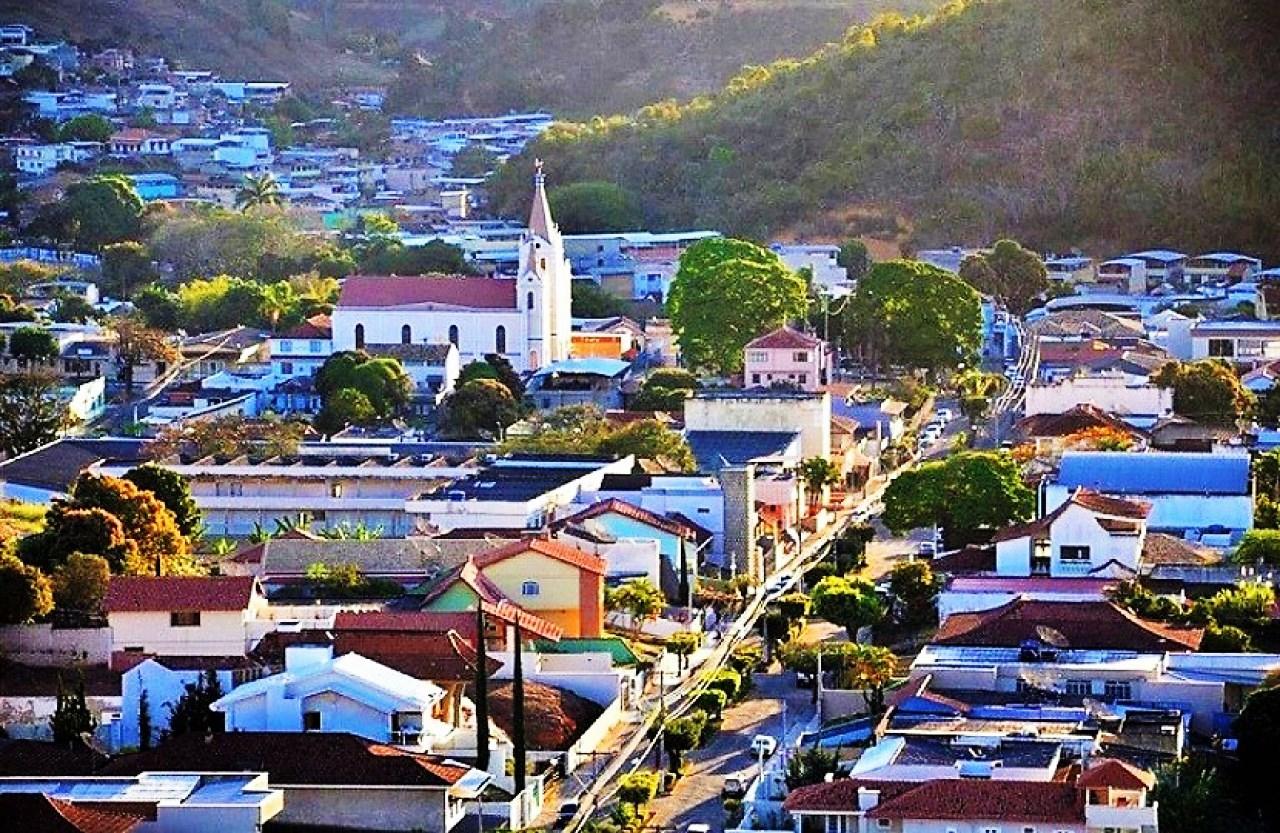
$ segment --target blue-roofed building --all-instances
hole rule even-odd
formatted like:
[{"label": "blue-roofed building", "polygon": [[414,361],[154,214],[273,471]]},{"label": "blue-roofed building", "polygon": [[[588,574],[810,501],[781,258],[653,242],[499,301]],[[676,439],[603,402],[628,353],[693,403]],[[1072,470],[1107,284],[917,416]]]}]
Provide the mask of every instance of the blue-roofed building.
[{"label": "blue-roofed building", "polygon": [[770,431],[721,431],[697,430],[687,432],[686,437],[701,472],[715,473],[727,465],[742,465],[748,463],[790,465],[798,464],[803,458],[800,432]]},{"label": "blue-roofed building", "polygon": [[1230,284],[1251,280],[1262,267],[1262,262],[1257,258],[1236,252],[1211,252],[1191,258],[1186,262],[1184,270],[1185,283],[1190,287],[1199,286],[1207,283],[1222,282]]},{"label": "blue-roofed building", "polygon": [[898,439],[905,433],[906,427],[904,416],[905,404],[891,400],[865,403],[851,402],[843,397],[832,397],[832,416],[857,421],[859,432],[880,437],[886,444]]},{"label": "blue-roofed building", "polygon": [[1150,532],[1163,532],[1217,546],[1232,545],[1253,526],[1253,504],[1249,459],[1246,453],[1109,452],[1067,451],[1063,456],[1058,472],[1042,485],[1042,513],[1048,513],[1065,503],[1077,488],[1083,487],[1116,497],[1140,499],[1153,504],[1146,526]]},{"label": "blue-roofed building", "polygon": [[181,193],[181,182],[177,177],[171,174],[158,172],[134,174],[129,177],[141,198],[145,201],[149,201],[177,198]]},{"label": "blue-roofed building", "polygon": [[622,408],[622,386],[630,374],[631,366],[629,362],[616,359],[598,358],[578,358],[564,360],[543,367],[533,375],[526,388],[526,400],[539,410],[550,410],[571,405],[594,405],[603,410],[613,410]]}]

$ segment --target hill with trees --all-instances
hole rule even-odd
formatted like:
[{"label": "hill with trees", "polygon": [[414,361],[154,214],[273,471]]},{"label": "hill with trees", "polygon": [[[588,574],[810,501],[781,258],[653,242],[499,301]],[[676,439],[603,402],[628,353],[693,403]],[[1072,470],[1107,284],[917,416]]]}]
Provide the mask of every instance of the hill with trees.
[{"label": "hill with trees", "polygon": [[715,227],[735,235],[765,237],[789,232],[837,240],[853,234],[911,246],[1015,238],[1041,251],[1079,246],[1098,251],[1162,244],[1192,250],[1239,248],[1274,258],[1280,254],[1280,114],[1273,103],[1280,99],[1280,5],[1268,0],[953,0],[931,15],[888,15],[848,30],[841,41],[806,57],[747,69],[714,95],[652,104],[627,115],[558,125],[495,177],[495,205],[513,214],[524,205],[532,158],[541,157],[557,186],[579,181],[613,181],[631,194],[652,227]]},{"label": "hill with trees", "polygon": [[667,96],[687,97],[716,89],[745,65],[805,54],[834,39],[847,27],[888,8],[934,8],[941,0],[718,0],[482,0],[458,4],[440,0],[77,0],[0,0],[0,18],[101,46],[122,45],[236,78],[251,76],[289,80],[305,93],[340,84],[390,83],[390,109],[424,116],[503,112],[512,109],[549,108],[556,112],[582,115],[631,109]]}]

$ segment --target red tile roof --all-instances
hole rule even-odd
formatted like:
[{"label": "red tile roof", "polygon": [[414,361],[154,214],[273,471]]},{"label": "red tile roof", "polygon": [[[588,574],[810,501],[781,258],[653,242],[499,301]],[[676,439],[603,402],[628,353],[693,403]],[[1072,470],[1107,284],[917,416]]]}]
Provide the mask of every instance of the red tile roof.
[{"label": "red tile roof", "polygon": [[[450,627],[440,627],[449,620],[428,612],[386,612],[348,613],[340,612],[335,619],[334,630],[335,654],[356,653],[414,677],[436,682],[470,680],[475,674],[477,654],[472,642]],[[489,659],[490,673],[496,672],[501,666],[500,662]],[[474,627],[468,632],[474,637]]]},{"label": "red tile roof", "polygon": [[1162,533],[1148,532],[1144,540],[1142,555],[1143,563],[1149,565],[1176,565],[1207,566],[1222,563],[1223,556],[1211,548],[1170,535]]},{"label": "red tile roof", "polygon": [[1137,439],[1145,435],[1141,432],[1093,405],[1085,403],[1077,406],[1061,414],[1037,414],[1023,418],[1014,427],[1015,434],[1021,437],[1063,437],[1093,428],[1110,428],[1124,432]]},{"label": "red tile roof", "polygon": [[996,572],[996,560],[994,547],[988,546],[969,545],[957,551],[938,556],[929,563],[935,573],[961,574],[992,573]]},{"label": "red tile roof", "polygon": [[265,771],[272,787],[295,785],[318,785],[448,787],[466,775],[468,767],[447,763],[433,756],[409,752],[342,732],[229,732],[211,735],[187,734],[174,737],[154,749],[121,756],[102,769],[103,775],[135,775],[144,771]]},{"label": "red tile roof", "polygon": [[745,346],[749,349],[810,349],[821,345],[822,341],[815,337],[798,331],[788,326],[784,326],[751,341]]},{"label": "red tile roof", "polygon": [[563,637],[563,628],[523,609],[511,600],[495,585],[481,574],[474,557],[469,557],[467,561],[445,574],[421,597],[424,606],[440,596],[459,580],[464,583],[478,596],[486,614],[495,616],[509,624],[517,624],[531,635],[558,641]]},{"label": "red tile roof", "polygon": [[607,570],[607,564],[604,559],[560,542],[541,538],[530,538],[511,542],[489,551],[475,555],[474,560],[477,567],[481,569],[531,551],[544,555],[595,574],[603,576]]},{"label": "red tile roof", "polygon": [[795,813],[852,812],[858,808],[858,790],[862,788],[880,791],[880,801],[888,800],[916,788],[919,783],[903,781],[885,781],[836,777],[833,781],[800,787],[790,792],[784,803],[785,810]]},{"label": "red tile roof", "polygon": [[214,576],[206,577],[138,577],[116,576],[110,582],[103,604],[106,612],[156,612],[189,610],[212,611],[246,610],[255,591],[257,580],[253,577]]},{"label": "red tile roof", "polygon": [[866,814],[869,818],[905,820],[956,820],[1049,823],[1078,823],[1084,820],[1084,794],[1072,786],[1063,783],[964,779],[956,778],[921,782],[911,789],[882,801]]},{"label": "red tile roof", "polygon": [[638,506],[616,498],[610,498],[596,503],[572,515],[557,521],[557,526],[568,525],[611,513],[644,523],[660,530],[689,539],[696,539],[697,531],[689,525],[678,520],[662,516]]},{"label": "red tile roof", "polygon": [[5,818],[5,828],[23,833],[130,833],[145,820],[143,815],[82,805],[36,793],[1,793],[0,798],[0,817]]},{"label": "red tile roof", "polygon": [[1016,599],[994,609],[973,613],[956,613],[946,618],[933,640],[934,644],[986,647],[1020,647],[1025,641],[1038,639],[1037,626],[1048,626],[1060,632],[1071,648],[1128,650],[1146,652],[1197,650],[1204,635],[1203,629],[1175,626],[1141,619],[1109,601],[1077,602],[1041,601],[1026,599]]},{"label": "red tile roof", "polygon": [[1081,788],[1112,788],[1124,790],[1136,790],[1151,789],[1157,783],[1154,774],[1123,761],[1115,759],[1095,759],[1079,777],[1075,785]]},{"label": "red tile roof", "polygon": [[516,281],[512,279],[433,275],[429,276],[351,276],[343,282],[338,305],[345,308],[364,307],[379,308],[418,305],[437,305],[464,308],[503,309],[516,310]]},{"label": "red tile roof", "polygon": [[332,324],[330,316],[322,313],[311,316],[301,323],[278,336],[278,338],[299,339],[330,339],[332,335]]},{"label": "red tile roof", "polygon": [[1037,519],[1005,528],[996,532],[991,539],[995,542],[1007,541],[1030,536],[1048,534],[1051,525],[1073,505],[1078,505],[1098,514],[1123,517],[1138,520],[1146,519],[1152,508],[1150,502],[1109,497],[1082,487],[1077,489],[1065,502],[1051,512]]}]

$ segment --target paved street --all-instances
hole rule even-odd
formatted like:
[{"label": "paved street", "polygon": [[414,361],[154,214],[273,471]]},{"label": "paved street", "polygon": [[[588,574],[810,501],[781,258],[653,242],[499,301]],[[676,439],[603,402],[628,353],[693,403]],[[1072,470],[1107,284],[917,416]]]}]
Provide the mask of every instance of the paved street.
[{"label": "paved street", "polygon": [[785,673],[775,663],[774,670],[778,673],[756,674],[755,688],[747,700],[726,710],[723,727],[707,747],[690,754],[686,775],[678,781],[673,792],[654,801],[652,805],[653,815],[646,830],[683,830],[687,824],[698,822],[709,824],[714,832],[724,830],[721,800],[721,789],[725,778],[732,775],[750,776],[755,774],[758,765],[748,751],[752,736],[763,733],[779,738],[782,734],[782,704],[786,702],[788,730],[794,735],[797,724],[807,723],[814,714],[810,690],[795,688],[793,675]]}]

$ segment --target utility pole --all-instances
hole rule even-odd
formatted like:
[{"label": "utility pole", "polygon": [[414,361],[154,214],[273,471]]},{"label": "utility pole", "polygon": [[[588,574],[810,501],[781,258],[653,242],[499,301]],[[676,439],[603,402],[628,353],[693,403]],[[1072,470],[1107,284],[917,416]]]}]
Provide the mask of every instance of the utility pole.
[{"label": "utility pole", "polygon": [[513,773],[515,794],[520,795],[525,791],[526,759],[524,684],[522,661],[522,638],[519,618],[521,614],[517,613],[515,618],[514,629],[515,642],[514,647],[513,680],[513,717],[514,769]]},{"label": "utility pole", "polygon": [[663,758],[665,751],[665,732],[666,716],[665,693],[665,672],[660,658],[658,663],[659,681],[659,717],[657,725],[658,735],[656,749],[657,755],[655,768],[659,770],[663,769]]},{"label": "utility pole", "polygon": [[477,597],[476,621],[476,670],[475,674],[477,741],[477,768],[487,771],[490,763],[488,699],[488,672],[485,639],[485,619],[482,600]]}]

